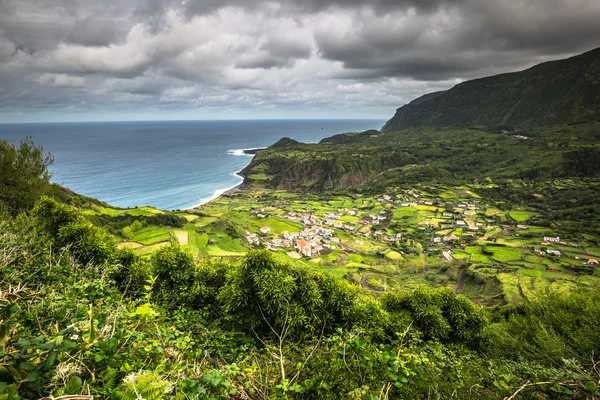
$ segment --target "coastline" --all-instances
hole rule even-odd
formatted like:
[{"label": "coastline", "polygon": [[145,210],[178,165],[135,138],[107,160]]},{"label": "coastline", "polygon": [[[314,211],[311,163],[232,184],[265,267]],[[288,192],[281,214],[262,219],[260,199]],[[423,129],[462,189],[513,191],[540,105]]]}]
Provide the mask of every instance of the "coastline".
[{"label": "coastline", "polygon": [[216,190],[211,196],[211,197],[189,207],[184,208],[183,210],[192,210],[197,208],[219,197],[224,194],[225,194],[239,190],[238,187],[242,185],[244,178],[238,174],[241,170],[231,175],[237,177],[242,180],[235,185],[225,188]]},{"label": "coastline", "polygon": [[236,172],[231,175],[237,177],[242,181],[234,185],[226,188],[216,190],[211,196],[211,197],[196,204],[190,207],[185,208],[184,210],[192,210],[197,208],[221,196],[221,195],[233,193],[240,191],[239,187],[243,184],[244,178],[240,173],[247,167],[258,152],[267,148],[268,147],[255,147],[257,148],[235,149],[229,150],[228,154],[236,156],[246,156],[251,157],[250,162],[243,168]]}]

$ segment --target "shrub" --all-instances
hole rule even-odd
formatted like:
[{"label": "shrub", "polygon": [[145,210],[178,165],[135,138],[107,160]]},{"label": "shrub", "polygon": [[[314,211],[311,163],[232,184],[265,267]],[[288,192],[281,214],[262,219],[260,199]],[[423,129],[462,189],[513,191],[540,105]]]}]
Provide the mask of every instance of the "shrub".
[{"label": "shrub", "polygon": [[112,241],[112,237],[103,229],[95,226],[80,215],[71,207],[48,197],[44,196],[36,203],[33,213],[40,227],[58,247],[68,247],[79,262],[85,264],[92,262],[99,264],[105,263],[111,259],[116,249]]},{"label": "shrub", "polygon": [[148,263],[143,260],[130,249],[126,248],[118,250],[116,257],[116,264],[110,275],[119,290],[131,298],[138,298],[144,295],[145,291],[144,287],[151,275]]},{"label": "shrub", "polygon": [[266,334],[272,333],[272,329],[280,332],[285,329],[289,333],[296,335],[319,333],[323,329],[329,331],[339,326],[350,323],[354,318],[353,312],[356,299],[357,290],[342,280],[333,278],[324,274],[311,272],[304,268],[276,263],[269,251],[250,251],[239,267],[232,270],[227,279],[227,283],[218,295],[225,313],[229,314],[231,320],[245,328]]},{"label": "shrub", "polygon": [[34,145],[32,139],[28,137],[18,147],[5,140],[0,140],[0,203],[13,215],[30,210],[41,195],[48,192],[51,186],[49,180],[51,175],[48,168],[54,160],[50,154],[44,154],[42,147]]},{"label": "shrub", "polygon": [[155,252],[152,258],[152,272],[156,278],[156,283],[153,289],[153,296],[160,302],[172,305],[176,304],[179,305],[187,304],[190,298],[191,292],[190,288],[194,281],[195,267],[191,254],[184,252],[177,244],[169,247],[165,247]]},{"label": "shrub", "polygon": [[388,292],[381,298],[383,309],[403,319],[410,318],[412,326],[422,333],[425,340],[438,340],[444,343],[461,343],[471,347],[477,347],[482,344],[483,332],[486,323],[483,314],[465,296],[458,296],[448,289],[429,289],[421,288],[413,291],[400,293]]}]

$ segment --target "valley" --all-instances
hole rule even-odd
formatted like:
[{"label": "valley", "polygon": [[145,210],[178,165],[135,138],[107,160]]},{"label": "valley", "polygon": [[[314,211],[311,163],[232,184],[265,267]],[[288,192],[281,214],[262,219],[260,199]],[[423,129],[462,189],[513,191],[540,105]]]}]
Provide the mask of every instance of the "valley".
[{"label": "valley", "polygon": [[[267,249],[281,262],[298,264],[339,277],[371,291],[406,290],[421,286],[457,289],[459,276],[463,270],[464,284],[457,290],[480,304],[515,304],[531,300],[549,288],[567,292],[581,285],[592,286],[600,280],[600,269],[597,264],[600,254],[599,238],[592,233],[577,232],[546,224],[548,216],[544,209],[533,204],[512,205],[490,195],[499,185],[488,183],[451,187],[440,185],[419,185],[406,189],[399,188],[375,195],[326,193],[301,194],[283,191],[260,191],[238,192],[222,196],[199,208],[171,214],[182,219],[182,227],[139,226],[128,238],[118,235],[119,246],[131,248],[140,255],[149,256],[158,248],[175,244],[199,259],[203,257],[223,257],[234,261],[253,249]],[[600,183],[570,179],[550,181],[536,184],[512,183],[513,189],[543,202],[545,198],[538,191],[555,191],[587,185],[592,192],[600,192]],[[149,207],[121,210],[103,207],[95,207],[83,211],[83,215],[116,215],[150,216],[166,212]]]}]

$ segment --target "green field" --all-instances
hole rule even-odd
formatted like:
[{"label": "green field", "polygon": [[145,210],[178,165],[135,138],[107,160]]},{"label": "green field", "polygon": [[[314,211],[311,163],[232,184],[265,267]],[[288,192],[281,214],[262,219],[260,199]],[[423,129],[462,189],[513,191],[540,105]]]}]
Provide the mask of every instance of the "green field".
[{"label": "green field", "polygon": [[513,219],[518,222],[523,222],[528,220],[535,214],[530,212],[522,211],[510,211],[509,216]]},{"label": "green field", "polygon": [[[432,186],[420,191],[413,189],[391,193],[389,202],[378,196],[338,195],[325,201],[319,194],[259,191],[220,197],[194,210],[173,213],[185,221],[184,227],[144,226],[118,246],[131,248],[140,255],[148,256],[159,248],[179,242],[182,247],[195,257],[222,257],[236,259],[258,245],[245,239],[246,234],[254,234],[263,246],[278,238],[283,241],[283,233],[298,233],[304,229],[302,222],[288,220],[288,212],[315,216],[317,221],[329,212],[336,215],[337,221],[347,225],[348,229],[328,227],[339,240],[333,250],[323,249],[321,254],[309,257],[292,258],[294,241],[286,248],[275,245],[272,249],[278,260],[302,264],[309,268],[347,279],[360,287],[362,275],[367,272],[378,274],[374,281],[385,282],[386,290],[399,290],[421,286],[456,286],[459,265],[473,265],[478,281],[465,284],[465,294],[484,304],[495,304],[500,300],[512,303],[533,298],[546,287],[569,288],[582,277],[575,278],[568,272],[571,265],[580,265],[578,251],[596,255],[600,252],[600,246],[592,235],[578,248],[559,246],[563,254],[560,258],[532,253],[545,235],[560,235],[553,229],[533,224],[526,229],[517,228],[515,224],[535,220],[540,210],[506,210],[504,201],[490,202],[478,195],[477,190],[489,190],[490,186],[464,185],[458,188]],[[138,214],[148,218],[163,212],[147,207],[123,209],[96,206],[83,212],[90,216],[104,215],[106,219]],[[453,226],[463,210],[458,204],[477,201],[479,211],[474,215],[461,217],[469,225],[458,229]],[[449,242],[430,243],[433,231],[438,238],[453,237]],[[400,206],[401,202],[416,203],[433,201],[434,205]],[[450,248],[453,261],[449,262],[441,254]],[[588,271],[589,279],[595,280],[595,268]],[[260,233],[263,227],[269,227],[268,233]],[[453,217],[441,215],[450,210]],[[384,219],[380,221],[372,219],[383,215]]]}]

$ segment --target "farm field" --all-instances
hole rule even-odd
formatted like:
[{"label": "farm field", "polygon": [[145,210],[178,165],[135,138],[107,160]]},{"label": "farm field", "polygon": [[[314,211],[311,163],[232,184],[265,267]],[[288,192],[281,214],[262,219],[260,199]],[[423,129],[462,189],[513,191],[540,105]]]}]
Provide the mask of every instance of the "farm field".
[{"label": "farm field", "polygon": [[[184,211],[166,212],[150,207],[131,209],[117,209],[102,207],[84,210],[86,216],[112,219],[135,218],[157,221],[157,216],[172,224],[133,223],[120,229],[115,236],[120,247],[128,248],[145,257],[150,257],[155,250],[165,246],[178,245],[197,258],[220,257],[235,261],[252,248],[265,248],[273,252],[278,260],[298,264],[343,278],[374,293],[425,286],[452,288],[483,304],[514,303],[533,299],[549,287],[569,291],[580,285],[590,285],[600,279],[600,270],[595,262],[600,256],[600,244],[595,236],[562,232],[559,228],[547,226],[543,209],[515,207],[488,194],[496,185],[476,184],[457,187],[437,186],[398,188],[377,194],[351,193],[336,194],[322,193],[298,193],[283,191],[246,191],[222,196],[197,208]],[[555,187],[563,187],[566,183],[552,182]]]}]

